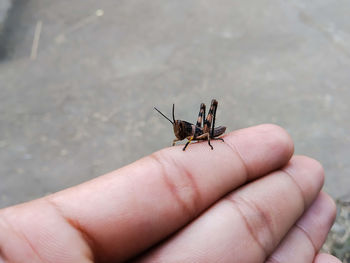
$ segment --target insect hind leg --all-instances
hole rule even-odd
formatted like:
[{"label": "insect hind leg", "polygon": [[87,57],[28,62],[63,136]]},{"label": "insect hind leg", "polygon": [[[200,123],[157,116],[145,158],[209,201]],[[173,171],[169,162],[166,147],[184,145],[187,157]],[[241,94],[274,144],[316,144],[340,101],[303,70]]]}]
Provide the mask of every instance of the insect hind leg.
[{"label": "insect hind leg", "polygon": [[218,104],[218,103],[214,98],[212,101],[211,108],[213,117],[212,120],[211,135],[210,133],[211,138],[214,138],[214,132],[215,124],[216,112]]},{"label": "insect hind leg", "polygon": [[197,120],[196,126],[198,127],[202,127],[202,123],[203,121],[203,125],[204,127],[205,115],[206,105],[203,103],[201,103],[200,108],[200,109]]},{"label": "insect hind leg", "polygon": [[205,133],[209,133],[210,137],[214,137],[213,134],[214,136],[212,125],[213,123],[215,126],[215,118],[216,110],[218,102],[214,99],[211,101],[211,105],[206,119],[204,124],[203,131]]}]

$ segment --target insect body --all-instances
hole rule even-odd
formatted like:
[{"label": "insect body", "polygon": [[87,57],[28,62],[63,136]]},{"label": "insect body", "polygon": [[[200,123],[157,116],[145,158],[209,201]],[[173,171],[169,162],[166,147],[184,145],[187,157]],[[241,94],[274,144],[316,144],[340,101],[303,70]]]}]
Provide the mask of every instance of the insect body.
[{"label": "insect body", "polygon": [[[210,147],[213,150],[210,140],[218,140],[225,141],[221,138],[216,138],[225,132],[226,128],[223,126],[215,127],[215,123],[216,111],[218,103],[214,98],[211,102],[211,106],[208,113],[207,117],[205,118],[206,107],[204,103],[201,103],[196,125],[185,121],[179,120],[175,120],[174,111],[174,105],[173,103],[172,114],[173,120],[171,120],[156,108],[153,108],[156,110],[164,117],[172,123],[173,127],[174,133],[176,137],[173,141],[173,147],[176,142],[182,140],[187,139],[188,141],[182,150],[184,151],[190,142],[193,141],[207,140]],[[201,126],[203,122],[203,127]]]}]

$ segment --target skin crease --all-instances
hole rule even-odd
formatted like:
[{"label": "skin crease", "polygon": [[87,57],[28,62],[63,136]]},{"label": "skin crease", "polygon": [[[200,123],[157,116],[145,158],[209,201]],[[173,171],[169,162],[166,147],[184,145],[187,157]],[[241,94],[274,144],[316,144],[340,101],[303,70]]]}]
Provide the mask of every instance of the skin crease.
[{"label": "skin crease", "polygon": [[132,259],[136,262],[267,262],[273,263],[292,262],[341,262],[328,254],[318,254],[335,217],[335,206],[333,200],[321,190],[324,180],[323,167],[316,161],[304,156],[293,156],[293,141],[283,129],[274,125],[260,125],[224,135],[225,143],[214,141],[212,151],[206,142],[191,144],[184,153],[181,146],[164,149],[118,170],[79,185],[37,200],[0,210],[0,262],[121,262]]}]

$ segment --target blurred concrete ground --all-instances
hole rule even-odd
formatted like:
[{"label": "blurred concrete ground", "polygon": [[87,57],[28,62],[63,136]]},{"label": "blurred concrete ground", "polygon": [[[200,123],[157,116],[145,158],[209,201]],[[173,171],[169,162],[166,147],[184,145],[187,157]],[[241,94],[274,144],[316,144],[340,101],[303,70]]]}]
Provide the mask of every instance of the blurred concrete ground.
[{"label": "blurred concrete ground", "polygon": [[336,198],[349,194],[350,176],[350,123],[349,119],[350,79],[350,2],[346,0],[289,1],[276,0],[231,1],[225,0],[163,1],[115,1],[109,0],[57,1],[32,0],[14,2],[3,25],[0,42],[0,207],[32,199],[79,183],[120,167],[172,143],[173,134],[168,122],[152,110],[154,105],[169,115],[172,103],[176,103],[176,117],[194,122],[201,102],[209,103],[214,96],[219,102],[217,125],[227,125],[229,131],[266,122],[278,124],[287,129],[295,141],[296,153],[312,156],[323,163],[326,173],[326,190]]},{"label": "blurred concrete ground", "polygon": [[11,5],[11,1],[9,0],[0,0],[0,32],[2,31],[4,22],[6,20],[8,11],[10,9]]}]

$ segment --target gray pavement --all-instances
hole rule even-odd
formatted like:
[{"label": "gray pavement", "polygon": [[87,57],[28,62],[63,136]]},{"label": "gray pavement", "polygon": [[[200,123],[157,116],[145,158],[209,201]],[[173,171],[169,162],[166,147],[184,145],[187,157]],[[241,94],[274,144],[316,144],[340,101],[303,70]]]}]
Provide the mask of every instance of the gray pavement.
[{"label": "gray pavement", "polygon": [[0,3],[0,29],[1,31],[1,27],[5,20],[6,20],[8,11],[10,9],[11,5],[11,1],[9,0],[1,0]]},{"label": "gray pavement", "polygon": [[350,81],[350,2],[346,0],[289,1],[275,0],[231,1],[224,0],[214,1],[195,0],[191,1],[137,1],[87,0],[83,2],[63,0],[59,1],[30,0],[14,2],[2,29],[0,43],[0,207],[32,199],[79,183],[120,167],[170,144],[173,138],[172,128],[152,110],[154,105],[169,115],[172,103],[176,104],[176,117],[195,122],[200,102],[209,103],[214,96],[219,102],[217,124],[226,125],[229,131],[262,123],[275,123],[287,129],[295,141],[296,153],[312,156],[323,163],[326,173],[326,190],[337,198],[350,193],[350,123],[349,119]]}]

